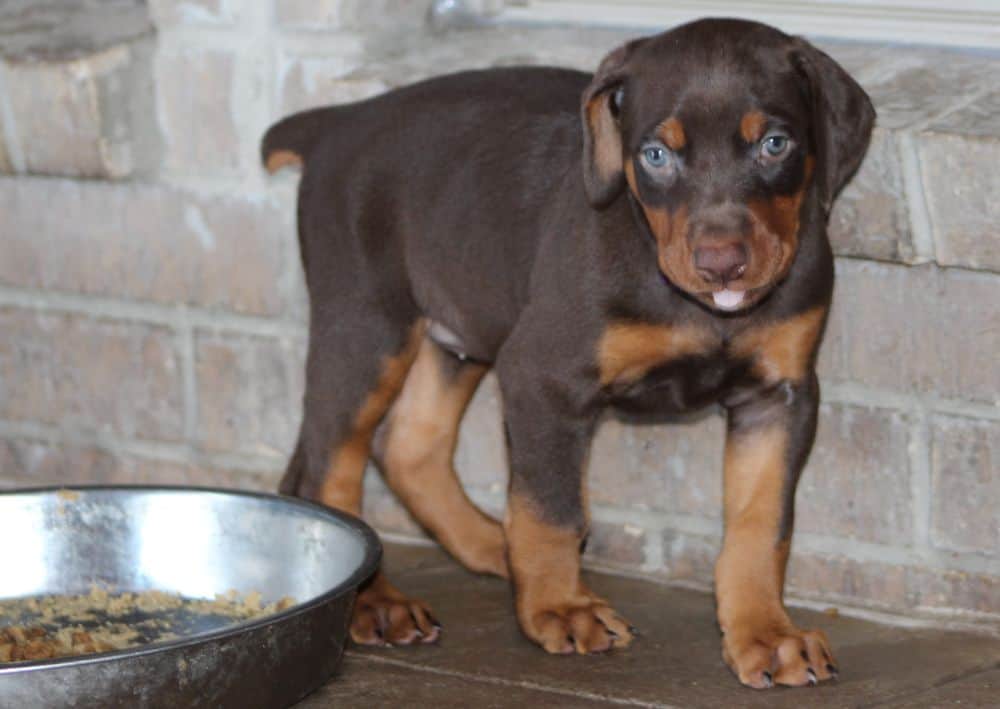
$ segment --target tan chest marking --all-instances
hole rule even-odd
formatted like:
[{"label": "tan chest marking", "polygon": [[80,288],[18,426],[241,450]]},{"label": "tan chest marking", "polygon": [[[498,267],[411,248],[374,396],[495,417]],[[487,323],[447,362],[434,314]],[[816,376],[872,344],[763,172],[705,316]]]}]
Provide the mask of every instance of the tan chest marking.
[{"label": "tan chest marking", "polygon": [[637,381],[654,368],[675,359],[706,353],[718,344],[718,337],[706,330],[689,326],[669,326],[622,322],[611,324],[602,335],[598,344],[597,359],[602,387],[612,383],[631,383]]},{"label": "tan chest marking", "polygon": [[732,343],[732,351],[735,356],[752,358],[755,373],[766,381],[773,382],[783,380],[800,381],[808,372],[822,327],[826,311],[826,307],[820,306],[786,320],[761,327],[755,327],[737,337]]}]

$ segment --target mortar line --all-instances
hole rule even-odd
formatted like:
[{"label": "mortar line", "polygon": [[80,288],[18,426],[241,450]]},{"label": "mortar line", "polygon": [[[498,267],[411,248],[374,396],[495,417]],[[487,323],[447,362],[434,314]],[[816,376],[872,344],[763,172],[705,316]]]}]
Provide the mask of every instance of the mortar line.
[{"label": "mortar line", "polygon": [[202,329],[212,331],[231,331],[239,334],[274,337],[303,338],[306,334],[306,325],[291,320],[286,316],[267,316],[239,314],[183,305],[168,305],[147,301],[130,300],[83,294],[76,294],[47,290],[33,290],[0,285],[0,306],[6,305],[35,310],[64,312],[85,315],[96,318],[133,321],[179,329],[184,325],[180,311],[184,308],[188,324],[194,329]]},{"label": "mortar line", "polygon": [[624,706],[636,706],[654,709],[680,709],[674,705],[651,702],[635,699],[627,699],[580,690],[571,690],[527,680],[514,680],[493,676],[469,673],[437,667],[412,663],[397,659],[349,650],[346,650],[344,654],[349,657],[364,661],[389,665],[420,672],[506,687],[514,687],[580,699],[584,699]]},{"label": "mortar line", "polygon": [[931,219],[924,189],[919,157],[913,133],[899,130],[894,137],[896,148],[899,153],[902,172],[904,193],[907,201],[907,208],[913,242],[915,262],[937,262],[937,256]]},{"label": "mortar line", "polygon": [[26,161],[21,147],[17,122],[8,92],[7,69],[5,62],[0,61],[0,134],[6,146],[9,161],[14,173],[24,173],[26,169]]}]

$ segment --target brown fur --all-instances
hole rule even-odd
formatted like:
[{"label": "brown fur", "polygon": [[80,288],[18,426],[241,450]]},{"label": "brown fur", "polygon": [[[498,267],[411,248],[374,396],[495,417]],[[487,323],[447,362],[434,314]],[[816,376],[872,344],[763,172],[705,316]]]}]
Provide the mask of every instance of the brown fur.
[{"label": "brown fur", "polygon": [[613,383],[626,384],[639,380],[653,368],[677,358],[699,354],[718,344],[718,338],[707,330],[688,326],[671,327],[640,323],[617,322],[609,325],[599,341],[597,357],[601,384],[605,386]]},{"label": "brown fur", "polygon": [[398,398],[387,418],[382,459],[389,485],[419,522],[431,532],[449,552],[473,571],[507,577],[503,534],[500,525],[485,515],[471,503],[461,486],[452,464],[461,419],[467,405],[486,371],[486,366],[470,363],[462,364],[451,380],[444,377],[444,367],[455,367],[454,359],[425,337]]}]

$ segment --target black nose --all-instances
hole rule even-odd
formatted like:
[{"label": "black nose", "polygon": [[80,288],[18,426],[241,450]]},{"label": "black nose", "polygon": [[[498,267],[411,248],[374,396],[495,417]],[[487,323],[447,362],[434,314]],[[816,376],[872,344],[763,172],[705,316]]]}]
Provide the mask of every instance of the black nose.
[{"label": "black nose", "polygon": [[706,281],[714,283],[725,283],[736,279],[743,275],[747,266],[747,251],[743,243],[733,242],[700,246],[694,250],[694,265],[698,272]]}]

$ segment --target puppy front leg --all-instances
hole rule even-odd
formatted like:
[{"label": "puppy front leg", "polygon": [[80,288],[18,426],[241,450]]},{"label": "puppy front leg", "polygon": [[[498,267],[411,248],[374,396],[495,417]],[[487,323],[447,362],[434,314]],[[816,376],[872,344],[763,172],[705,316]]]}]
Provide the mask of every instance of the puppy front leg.
[{"label": "puppy front leg", "polygon": [[593,653],[629,645],[633,636],[629,624],[617,615],[606,602],[587,588],[580,578],[580,550],[587,531],[587,514],[583,480],[584,468],[594,426],[592,418],[575,418],[540,394],[545,387],[527,387],[520,381],[516,390],[504,389],[505,424],[508,440],[511,475],[508,503],[504,523],[509,567],[515,591],[517,617],[524,633],[550,653]]},{"label": "puppy front leg", "polygon": [[837,670],[828,640],[821,631],[802,631],[792,624],[783,604],[783,585],[791,540],[796,485],[814,438],[819,395],[816,375],[811,372],[798,383],[786,381],[757,392],[729,408],[724,471],[725,537],[716,568],[716,588],[719,624],[723,632],[723,658],[744,685],[765,689],[775,683],[796,686],[811,684],[835,676]]}]

